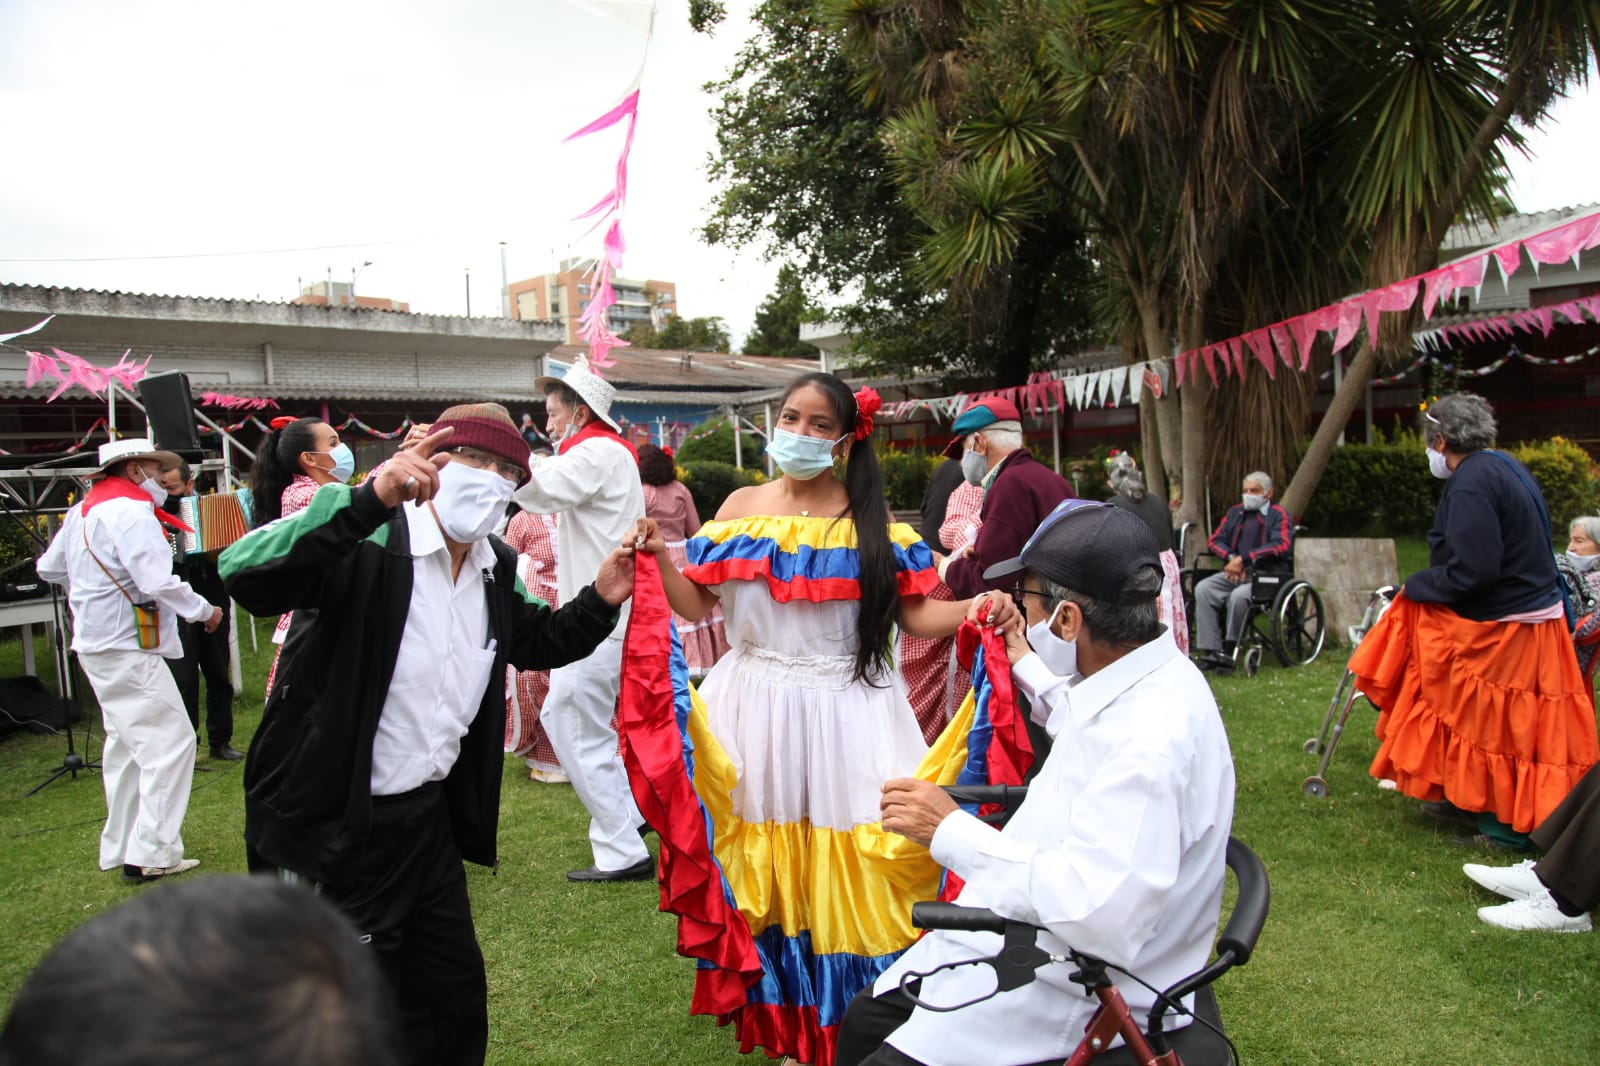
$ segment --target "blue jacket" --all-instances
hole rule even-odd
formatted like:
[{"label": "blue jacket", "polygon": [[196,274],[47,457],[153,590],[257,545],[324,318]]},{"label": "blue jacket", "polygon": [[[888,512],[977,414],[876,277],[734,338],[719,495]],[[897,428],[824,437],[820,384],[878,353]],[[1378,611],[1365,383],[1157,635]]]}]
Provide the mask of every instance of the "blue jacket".
[{"label": "blue jacket", "polygon": [[1269,503],[1265,513],[1250,512],[1241,503],[1232,506],[1208,541],[1208,548],[1216,555],[1224,559],[1239,553],[1236,549],[1247,521],[1262,525],[1258,545],[1243,556],[1247,568],[1257,573],[1292,572],[1292,524],[1286,511],[1277,505]]},{"label": "blue jacket", "polygon": [[1472,452],[1463,459],[1447,483],[1437,507],[1435,524],[1429,534],[1430,567],[1406,578],[1403,591],[1412,601],[1443,604],[1469,620],[1486,621],[1547,607],[1560,600],[1559,576],[1553,559],[1546,505],[1526,470],[1502,453]]}]

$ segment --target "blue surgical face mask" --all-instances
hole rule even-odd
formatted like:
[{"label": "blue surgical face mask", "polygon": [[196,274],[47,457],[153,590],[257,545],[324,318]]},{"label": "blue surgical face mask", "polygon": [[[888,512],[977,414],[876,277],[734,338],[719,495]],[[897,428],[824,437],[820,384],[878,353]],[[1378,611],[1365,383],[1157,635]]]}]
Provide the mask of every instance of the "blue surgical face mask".
[{"label": "blue surgical face mask", "polygon": [[783,473],[797,480],[810,480],[831,469],[834,465],[833,448],[847,437],[831,440],[808,436],[777,428],[772,434],[765,451]]},{"label": "blue surgical face mask", "polygon": [[355,471],[353,452],[347,444],[341,443],[329,451],[317,453],[329,455],[334,460],[334,466],[329,472],[334,479],[340,482],[347,482],[353,475]]}]

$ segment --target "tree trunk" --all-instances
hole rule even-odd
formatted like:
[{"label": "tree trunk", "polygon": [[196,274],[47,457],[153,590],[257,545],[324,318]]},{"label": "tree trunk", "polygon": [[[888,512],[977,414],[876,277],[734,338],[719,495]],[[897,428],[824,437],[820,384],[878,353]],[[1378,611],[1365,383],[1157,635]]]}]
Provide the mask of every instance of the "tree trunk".
[{"label": "tree trunk", "polygon": [[[1147,490],[1163,501],[1170,501],[1172,494],[1170,489],[1171,473],[1180,467],[1181,445],[1176,431],[1177,407],[1171,401],[1171,387],[1159,401],[1146,390],[1141,393],[1140,407],[1141,441],[1144,452],[1143,474]],[[1155,297],[1145,292],[1135,291],[1133,295],[1139,313],[1141,341],[1144,357],[1151,360],[1163,358],[1170,347],[1170,339],[1161,318],[1159,305]]]},{"label": "tree trunk", "polygon": [[1146,490],[1160,498],[1166,499],[1166,483],[1163,466],[1163,457],[1156,401],[1147,390],[1142,393],[1139,403],[1139,416],[1144,479]]},{"label": "tree trunk", "polygon": [[1155,404],[1165,478],[1166,492],[1164,499],[1168,502],[1182,496],[1182,479],[1184,448],[1183,441],[1183,415],[1173,384],[1170,380],[1167,389]]},{"label": "tree trunk", "polygon": [[1377,355],[1375,350],[1364,340],[1359,345],[1356,356],[1344,371],[1344,377],[1313,437],[1287,489],[1280,499],[1280,505],[1297,519],[1303,516],[1340,436],[1356,406],[1364,396],[1366,385],[1376,371]]}]

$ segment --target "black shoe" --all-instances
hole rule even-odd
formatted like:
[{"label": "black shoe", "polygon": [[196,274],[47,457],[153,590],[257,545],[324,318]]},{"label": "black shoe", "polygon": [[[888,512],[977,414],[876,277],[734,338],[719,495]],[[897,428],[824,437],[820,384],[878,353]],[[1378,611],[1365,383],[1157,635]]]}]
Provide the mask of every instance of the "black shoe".
[{"label": "black shoe", "polygon": [[1467,826],[1476,830],[1478,826],[1478,818],[1476,814],[1460,808],[1446,800],[1441,801],[1425,801],[1420,804],[1421,811],[1428,816],[1441,821]]},{"label": "black shoe", "polygon": [[647,881],[655,878],[655,862],[653,858],[648,857],[632,866],[615,871],[603,871],[594,866],[581,870],[569,871],[566,876],[569,882],[608,882]]},{"label": "black shoe", "polygon": [[647,822],[641,824],[637,830],[639,835],[643,840],[648,834],[657,833],[657,830]]},{"label": "black shoe", "polygon": [[227,742],[220,745],[213,745],[210,750],[210,758],[225,761],[242,761],[245,757],[244,753],[236,750]]}]

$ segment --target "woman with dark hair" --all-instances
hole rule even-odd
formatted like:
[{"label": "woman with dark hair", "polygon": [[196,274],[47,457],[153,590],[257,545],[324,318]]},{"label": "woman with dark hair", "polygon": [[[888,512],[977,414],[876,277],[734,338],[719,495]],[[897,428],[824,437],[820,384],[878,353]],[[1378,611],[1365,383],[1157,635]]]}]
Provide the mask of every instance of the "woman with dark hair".
[{"label": "woman with dark hair", "polygon": [[[672,454],[653,444],[646,443],[638,446],[638,461],[647,516],[656,522],[666,543],[666,550],[673,565],[681,570],[688,565],[687,540],[702,527],[691,492],[678,480]],[[706,616],[694,622],[678,615],[674,619],[689,673],[696,677],[703,676],[729,649],[720,607],[713,607]]]},{"label": "woman with dark hair", "polygon": [[[328,423],[316,418],[280,416],[273,419],[259,447],[251,478],[252,526],[258,527],[308,508],[316,491],[325,484],[347,481],[354,474],[354,458],[350,448],[340,442],[338,432]],[[270,698],[283,645],[287,638],[293,612],[280,616],[271,640],[279,646],[269,671],[264,695]]]},{"label": "woman with dark hair", "polygon": [[349,447],[341,443],[337,431],[321,419],[281,416],[273,419],[259,447],[251,478],[253,526],[259,526],[304,509],[317,489],[328,483],[347,481],[354,473],[354,459]]},{"label": "woman with dark hair", "polygon": [[1423,414],[1421,427],[1431,472],[1446,483],[1429,536],[1430,567],[1409,576],[1390,607],[1359,644],[1348,665],[1359,689],[1381,710],[1376,731],[1381,742],[1370,772],[1422,803],[1428,815],[1474,826],[1487,842],[1518,850],[1527,849],[1529,833],[1550,815],[1600,756],[1594,711],[1575,657],[1552,548],[1552,530],[1544,499],[1528,470],[1507,454],[1494,450],[1496,424],[1486,400],[1460,392],[1437,400]]},{"label": "woman with dark hair", "polygon": [[[784,393],[766,451],[783,473],[771,482],[737,489],[688,545],[689,566],[672,566],[658,525],[646,517],[636,528],[641,550],[656,555],[671,608],[688,619],[703,618],[720,602],[731,647],[699,688],[711,732],[736,771],[737,784],[728,794],[701,797],[716,824],[716,853],[756,942],[766,977],[733,1015],[742,1046],[824,1065],[831,1061],[834,1029],[846,1004],[916,938],[908,919],[914,886],[870,866],[881,849],[880,792],[883,782],[914,773],[928,750],[889,653],[895,626],[925,638],[950,635],[971,612],[1004,624],[1019,618],[1008,596],[987,594],[978,602],[937,602],[926,596],[938,584],[931,552],[912,528],[891,521],[870,434],[879,399],[870,389],[856,395],[832,375],[812,373],[795,380]],[[847,459],[843,480],[833,474],[839,458]]]}]

